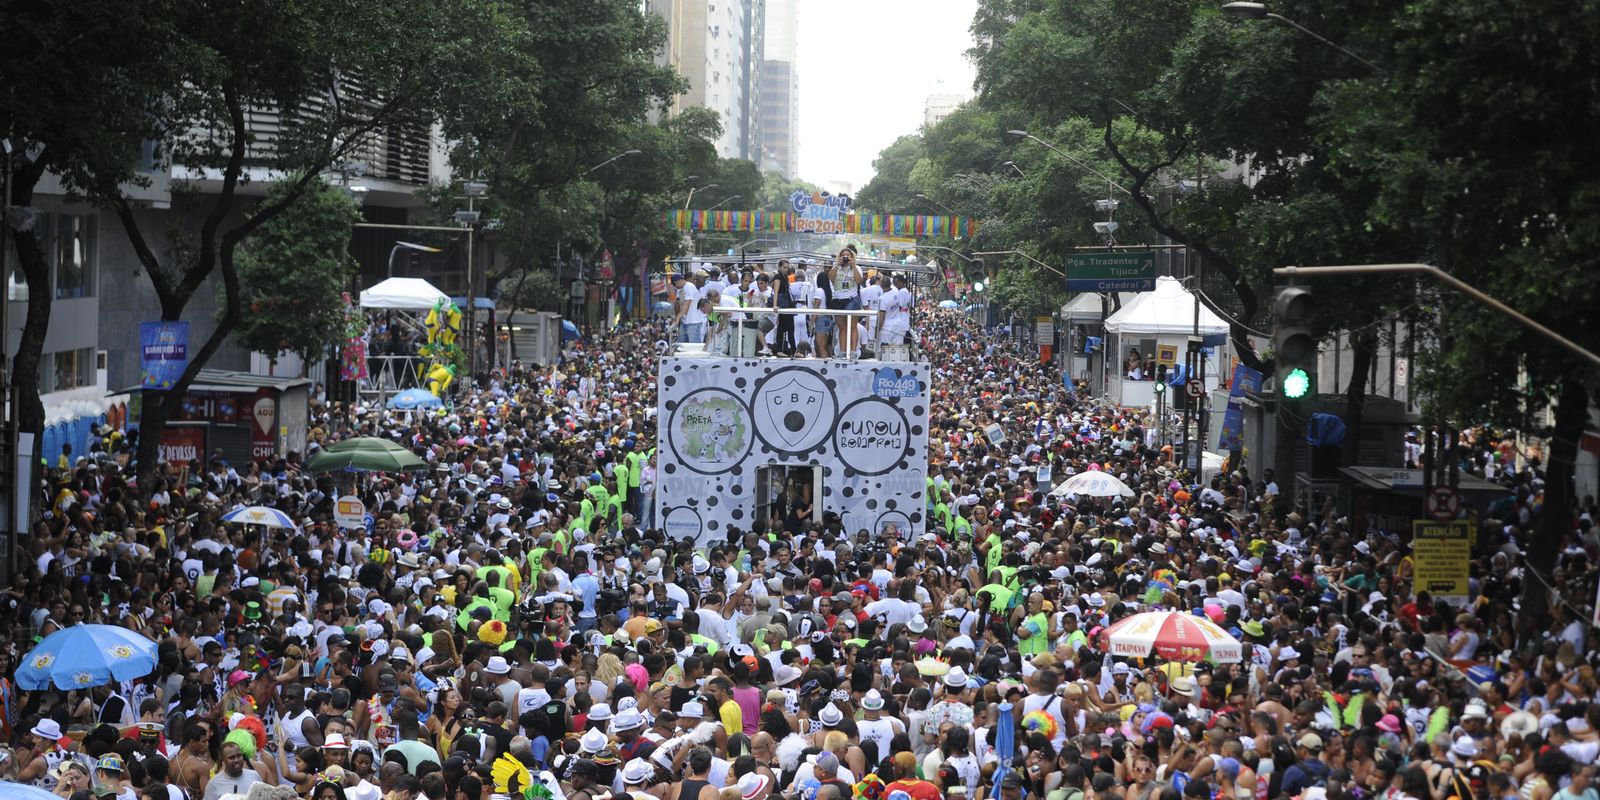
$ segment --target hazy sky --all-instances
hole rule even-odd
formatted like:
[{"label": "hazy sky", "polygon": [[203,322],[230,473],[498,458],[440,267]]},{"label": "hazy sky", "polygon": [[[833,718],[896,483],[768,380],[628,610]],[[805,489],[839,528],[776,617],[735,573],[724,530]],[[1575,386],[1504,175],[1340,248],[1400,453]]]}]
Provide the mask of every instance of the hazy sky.
[{"label": "hazy sky", "polygon": [[800,178],[826,186],[834,181],[848,181],[856,192],[873,177],[872,162],[879,152],[901,135],[915,132],[923,123],[924,101],[930,93],[956,93],[971,96],[974,70],[964,53],[972,44],[969,28],[978,0],[800,0],[798,60],[800,109]]}]

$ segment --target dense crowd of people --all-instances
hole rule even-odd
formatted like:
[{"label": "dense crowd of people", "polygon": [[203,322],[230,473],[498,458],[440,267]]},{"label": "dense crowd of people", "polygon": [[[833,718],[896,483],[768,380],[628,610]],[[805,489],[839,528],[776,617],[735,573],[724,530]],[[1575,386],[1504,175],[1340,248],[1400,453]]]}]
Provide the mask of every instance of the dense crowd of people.
[{"label": "dense crowd of people", "polygon": [[[954,311],[916,309],[924,355],[933,367],[925,532],[894,542],[812,520],[700,542],[668,541],[654,525],[655,356],[681,329],[631,322],[570,345],[559,367],[513,369],[460,392],[446,412],[400,413],[365,404],[314,403],[311,452],[260,463],[164,464],[153,484],[138,486],[117,441],[50,475],[40,518],[0,612],[8,638],[0,652],[0,775],[71,799],[212,800],[263,785],[313,800],[502,800],[506,798],[708,800],[933,800],[940,797],[1070,800],[1447,800],[1598,800],[1591,778],[1600,747],[1600,707],[1582,588],[1598,554],[1590,513],[1575,521],[1554,575],[1534,576],[1523,563],[1543,489],[1536,472],[1497,461],[1507,493],[1479,528],[1470,598],[1450,605],[1413,590],[1406,536],[1352,527],[1342,508],[1288,505],[1270,473],[1242,464],[1204,479],[1181,468],[1138,410],[1112,408],[1062,380],[1058,369]],[[21,692],[9,675],[38,638],[85,622],[121,625],[158,641],[159,667],[146,678],[74,691]],[[1113,621],[1154,608],[1204,615],[1245,644],[1240,664],[1107,657],[1099,634]],[[309,474],[301,467],[314,450],[350,436],[387,436],[426,459],[426,472]],[[1052,497],[1050,486],[1085,470],[1105,470],[1136,490],[1134,498]],[[256,503],[283,509],[300,527],[269,530],[218,522],[226,510]],[[371,529],[340,530],[332,521],[335,497],[356,493],[371,511]],[[1515,623],[1525,580],[1548,582],[1550,617]],[[983,431],[994,423],[1006,433],[998,446]]]}]

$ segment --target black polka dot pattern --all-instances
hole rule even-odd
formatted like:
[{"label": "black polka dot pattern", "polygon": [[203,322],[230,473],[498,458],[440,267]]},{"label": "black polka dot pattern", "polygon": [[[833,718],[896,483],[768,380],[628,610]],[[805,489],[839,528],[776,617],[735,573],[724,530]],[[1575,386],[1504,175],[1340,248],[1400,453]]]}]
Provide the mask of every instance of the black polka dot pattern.
[{"label": "black polka dot pattern", "polygon": [[924,364],[887,368],[876,362],[749,360],[668,357],[662,360],[658,400],[659,415],[657,517],[674,540],[691,536],[701,543],[724,539],[729,529],[747,530],[757,515],[757,479],[768,465],[821,467],[823,488],[820,508],[840,514],[850,533],[864,528],[879,534],[891,527],[907,538],[924,532],[923,506],[928,452],[929,368]]}]

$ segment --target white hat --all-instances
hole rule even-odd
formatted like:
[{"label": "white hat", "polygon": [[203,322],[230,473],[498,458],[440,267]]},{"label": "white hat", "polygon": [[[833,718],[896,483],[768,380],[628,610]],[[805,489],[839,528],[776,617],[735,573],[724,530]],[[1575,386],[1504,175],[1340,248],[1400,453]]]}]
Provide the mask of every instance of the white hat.
[{"label": "white hat", "polygon": [[339,733],[332,733],[327,736],[323,748],[326,749],[350,749],[344,736]]},{"label": "white hat", "polygon": [[611,707],[608,703],[593,703],[588,716],[589,721],[603,721],[612,719],[613,715]]},{"label": "white hat", "polygon": [[678,713],[679,718],[686,717],[690,717],[698,719],[704,718],[705,714],[703,703],[696,701],[685,702]]},{"label": "white hat", "polygon": [[1464,721],[1468,719],[1483,719],[1485,720],[1489,718],[1485,705],[1476,701],[1467,703],[1461,718]]},{"label": "white hat", "polygon": [[773,666],[773,685],[780,687],[785,686],[802,677],[803,673],[800,669],[791,665],[781,664]]},{"label": "white hat", "polygon": [[63,734],[59,725],[54,719],[44,718],[39,721],[30,731],[31,734],[47,739],[52,742],[56,742],[63,738]]},{"label": "white hat", "polygon": [[750,772],[738,779],[737,786],[744,800],[756,800],[769,786],[771,781],[766,776],[756,772]]},{"label": "white hat", "polygon": [[824,726],[834,726],[840,724],[843,719],[843,714],[834,704],[830,703],[820,710],[818,717]]},{"label": "white hat", "polygon": [[884,699],[876,689],[872,689],[863,697],[861,705],[863,709],[872,711],[881,710],[884,706]]},{"label": "white hat", "polygon": [[635,758],[626,763],[622,772],[622,777],[624,785],[643,785],[654,774],[654,769],[643,759]]},{"label": "white hat", "polygon": [[1131,670],[1129,666],[1126,662],[1114,662],[1112,669],[1112,675],[1125,675],[1129,674]]},{"label": "white hat", "polygon": [[509,673],[510,667],[505,658],[498,655],[491,657],[485,666],[484,671],[490,674],[499,675],[504,675]]},{"label": "white hat", "polygon": [[944,682],[947,687],[958,689],[966,689],[968,680],[965,671],[960,667],[952,667],[944,678]]},{"label": "white hat", "polygon": [[1301,657],[1297,650],[1291,646],[1287,646],[1280,649],[1277,657],[1280,662],[1293,659],[1297,659]]},{"label": "white hat", "polygon": [[583,734],[580,740],[580,747],[581,751],[586,753],[597,754],[604,750],[608,742],[608,739],[604,732],[596,728],[590,730]]},{"label": "white hat", "polygon": [[1462,735],[1455,740],[1451,747],[1452,754],[1463,759],[1469,760],[1477,757],[1480,751],[1471,736],[1467,735]]},{"label": "white hat", "polygon": [[1192,698],[1195,694],[1196,684],[1194,678],[1187,676],[1180,676],[1171,681],[1170,687],[1173,694]]},{"label": "white hat", "polygon": [[634,729],[643,726],[645,720],[636,708],[629,708],[621,711],[617,714],[612,724],[612,730],[621,732]]},{"label": "white hat", "polygon": [[710,570],[710,563],[705,559],[699,556],[695,556],[692,562],[692,569],[695,574],[703,574]]}]

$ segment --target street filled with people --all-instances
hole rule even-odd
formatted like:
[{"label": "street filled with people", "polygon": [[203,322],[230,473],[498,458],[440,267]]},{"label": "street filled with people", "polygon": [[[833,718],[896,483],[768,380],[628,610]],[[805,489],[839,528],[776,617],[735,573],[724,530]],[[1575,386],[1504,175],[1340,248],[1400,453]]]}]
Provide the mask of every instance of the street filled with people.
[{"label": "street filled with people", "polygon": [[[1469,598],[1448,602],[1414,590],[1408,532],[1358,529],[1335,503],[1281,502],[1282,486],[1251,454],[1211,476],[1188,471],[1146,410],[1110,407],[1008,332],[926,300],[885,325],[895,338],[913,338],[932,371],[924,525],[900,538],[848,528],[795,497],[766,524],[696,540],[668,541],[656,521],[656,361],[674,340],[706,341],[704,308],[657,321],[626,321],[568,344],[559,366],[512,368],[458,389],[443,411],[394,411],[377,402],[313,401],[308,451],[250,464],[223,458],[163,464],[149,486],[135,481],[129,438],[111,434],[64,469],[50,469],[0,613],[7,639],[0,653],[0,776],[71,799],[212,800],[263,786],[313,800],[500,800],[504,798],[710,800],[930,800],[941,797],[1070,800],[1448,800],[1600,800],[1591,784],[1600,746],[1600,708],[1585,598],[1569,596],[1600,556],[1590,513],[1573,521],[1550,576],[1526,568],[1543,488],[1540,472],[1487,441],[1463,460],[1507,489],[1478,524]],[[84,688],[24,691],[11,677],[37,642],[64,628],[115,625],[156,642],[155,671],[126,680],[86,676]],[[1239,644],[1235,658],[1205,651],[1123,654],[1108,648],[1107,629],[1135,614],[1163,611]],[[425,460],[427,470],[309,473],[304,464],[319,451],[354,436],[386,437]],[[779,358],[843,351],[839,342],[806,345],[836,329],[802,320],[765,333]],[[796,308],[790,282],[806,265],[774,264],[747,280],[765,304]],[[1133,497],[1052,493],[1053,486],[1093,471],[1131,487]],[[257,504],[283,511],[294,528],[220,522],[227,511]],[[860,308],[843,290],[863,281],[823,274],[829,295],[812,308]],[[337,525],[335,501],[357,495],[371,518],[350,529]],[[1519,614],[1530,579],[1550,608],[1531,623]],[[876,297],[908,295],[903,282],[885,281]]]}]

